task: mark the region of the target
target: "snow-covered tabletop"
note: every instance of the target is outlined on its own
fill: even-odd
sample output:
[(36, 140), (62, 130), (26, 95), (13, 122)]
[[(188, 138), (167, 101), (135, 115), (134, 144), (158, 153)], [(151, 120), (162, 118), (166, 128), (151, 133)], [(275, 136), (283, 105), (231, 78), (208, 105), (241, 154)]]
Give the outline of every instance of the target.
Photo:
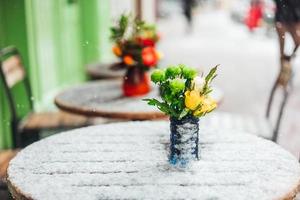
[(122, 78), (125, 74), (125, 69), (114, 70), (113, 71), (112, 66), (114, 63), (93, 63), (88, 65), (87, 66), (87, 71), (88, 75), (94, 79), (107, 79)]
[[(68, 89), (56, 96), (55, 101), (56, 105), (61, 109), (70, 112), (84, 115), (89, 116), (95, 116), (102, 117), (126, 119), (137, 120), (143, 120), (159, 118), (165, 117), (166, 116), (155, 107), (147, 105), (146, 101), (142, 101), (142, 99), (149, 98), (158, 98), (159, 94), (159, 91), (157, 87), (153, 87), (153, 90), (148, 94), (144, 96), (138, 97), (123, 97), (121, 88), (122, 82), (121, 80), (103, 80), (101, 81), (95, 81), (82, 84)], [(215, 88), (212, 94), (213, 98), (217, 100), (217, 101), (221, 101), (223, 94), (219, 89)]]
[(200, 136), (199, 145), (201, 146), (200, 161), (195, 162), (191, 167), (185, 170), (181, 170), (170, 167), (168, 163), (169, 124), (165, 121), (148, 122), (135, 122), (108, 124), (77, 129), (50, 137), (35, 143), (22, 150), (10, 163), (8, 170), (8, 182), (10, 190), (16, 199), (57, 200), (68, 200), (81, 199), (88, 200), (111, 199), (202, 199), (255, 200), (292, 199), (296, 194), (300, 179), (300, 167), (295, 157), (274, 143), (248, 134), (209, 127), (200, 127)]

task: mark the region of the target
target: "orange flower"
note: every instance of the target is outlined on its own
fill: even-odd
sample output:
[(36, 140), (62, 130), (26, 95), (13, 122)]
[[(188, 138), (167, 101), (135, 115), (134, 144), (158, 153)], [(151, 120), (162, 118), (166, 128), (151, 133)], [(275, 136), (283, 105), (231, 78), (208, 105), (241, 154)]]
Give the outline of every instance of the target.
[(119, 46), (117, 45), (113, 47), (112, 50), (115, 55), (119, 57), (120, 56), (122, 55), (122, 52)]
[(156, 51), (155, 48), (151, 47), (146, 47), (144, 48), (143, 48), (142, 52), (142, 56), (143, 64), (147, 66), (154, 66), (156, 65), (158, 60), (158, 56)]
[(127, 55), (123, 57), (123, 60), (126, 65), (133, 65), (134, 63), (134, 61), (132, 57), (133, 56)]

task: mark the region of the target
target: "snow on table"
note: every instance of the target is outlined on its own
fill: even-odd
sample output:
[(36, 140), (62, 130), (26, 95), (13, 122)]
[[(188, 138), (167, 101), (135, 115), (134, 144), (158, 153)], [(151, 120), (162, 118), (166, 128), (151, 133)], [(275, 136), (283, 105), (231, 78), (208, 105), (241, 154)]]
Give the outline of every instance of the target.
[(63, 110), (88, 116), (96, 116), (114, 118), (119, 118), (141, 120), (147, 119), (160, 118), (165, 117), (163, 113), (156, 108), (152, 106), (147, 105), (147, 102), (143, 101), (144, 98), (149, 98), (158, 97), (158, 90), (154, 89), (148, 94), (144, 96), (136, 97), (124, 97), (122, 93), (122, 80), (104, 80), (102, 81), (96, 81), (90, 82), (73, 87), (66, 90), (60, 94), (55, 98), (55, 102), (58, 107)]
[[(147, 102), (143, 101), (143, 99), (148, 98), (159, 98), (159, 91), (157, 87), (153, 87), (153, 90), (145, 96), (135, 97), (124, 97), (122, 94), (122, 80), (104, 80), (102, 81), (96, 81), (87, 83), (77, 86), (68, 89), (60, 94), (55, 98), (55, 102), (58, 107), (63, 110), (71, 112), (85, 115), (90, 116), (97, 116), (115, 118), (121, 118), (137, 120), (141, 120), (166, 117), (165, 115), (155, 107), (147, 105)], [(221, 100), (223, 96), (222, 92), (218, 89), (215, 89), (212, 95), (217, 101)]]
[(8, 170), (8, 181), (10, 189), (17, 199), (55, 200), (82, 199), (88, 200), (109, 199), (228, 199), (251, 200), (255, 199), (264, 200), (287, 198), (291, 199), (296, 193), (300, 178), (300, 167), (296, 159), (289, 153), (274, 143), (248, 134), (200, 126), (200, 160), (194, 163), (191, 167), (183, 170), (173, 168), (168, 164), (169, 122), (135, 122), (108, 124), (77, 129), (53, 136), (35, 143), (22, 150), (10, 163)]

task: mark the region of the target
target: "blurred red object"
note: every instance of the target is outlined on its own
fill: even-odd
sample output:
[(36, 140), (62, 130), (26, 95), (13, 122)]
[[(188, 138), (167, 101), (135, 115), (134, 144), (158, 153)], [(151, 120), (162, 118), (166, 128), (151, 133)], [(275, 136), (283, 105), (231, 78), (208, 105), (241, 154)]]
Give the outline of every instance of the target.
[(123, 88), (122, 86), (124, 96), (132, 97), (139, 96), (147, 94), (150, 90), (150, 81), (147, 73), (136, 67), (131, 67), (133, 68), (128, 69), (126, 76), (124, 77), (123, 86)]
[(152, 39), (150, 38), (146, 38), (138, 37), (137, 39), (140, 44), (147, 47), (148, 46), (154, 47), (156, 42)]
[(260, 23), (262, 19), (263, 15), (263, 6), (261, 2), (262, 1), (256, 0), (252, 0), (251, 3), (248, 13), (245, 20), (245, 24), (246, 24), (250, 31), (252, 31), (256, 28), (260, 26)]
[(143, 47), (142, 54), (142, 58), (143, 64), (147, 66), (152, 67), (156, 65), (159, 58), (158, 59), (158, 54), (156, 50), (154, 49), (156, 48), (150, 47), (145, 47), (144, 49)]

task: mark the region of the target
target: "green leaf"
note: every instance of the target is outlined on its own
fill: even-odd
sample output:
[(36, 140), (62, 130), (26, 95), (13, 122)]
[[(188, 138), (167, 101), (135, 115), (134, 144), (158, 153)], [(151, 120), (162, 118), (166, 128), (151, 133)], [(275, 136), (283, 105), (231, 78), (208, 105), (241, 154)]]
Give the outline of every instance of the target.
[(128, 24), (129, 18), (130, 17), (123, 14), (122, 16), (121, 14), (121, 17), (119, 21), (119, 25), (121, 30), (127, 29), (126, 28)]
[(118, 42), (123, 39), (127, 30), (129, 23), (129, 15), (124, 15), (123, 13), (119, 19), (117, 24), (116, 25), (111, 27), (110, 30), (111, 30), (111, 34), (110, 39), (114, 41)]
[(201, 95), (205, 95), (211, 92), (212, 91), (209, 86), (209, 83), (217, 76), (216, 72), (219, 65), (216, 66), (210, 70), (210, 71), (205, 78), (205, 83), (203, 89), (201, 93)]
[(212, 79), (216, 77), (216, 72), (219, 65), (216, 66), (210, 70), (210, 71), (206, 77), (205, 76), (205, 80), (206, 82), (210, 82)]
[(143, 100), (148, 102), (148, 105), (157, 106), (157, 108), (163, 112), (168, 115), (169, 113), (170, 115), (170, 110), (168, 104), (167, 104), (163, 102), (161, 102), (155, 99), (143, 99)]
[(179, 119), (181, 119), (186, 116), (189, 112), (189, 109), (185, 108), (186, 109), (183, 109), (179, 116)]
[(208, 89), (204, 92), (204, 95), (206, 95), (212, 92), (214, 90), (210, 88)]

